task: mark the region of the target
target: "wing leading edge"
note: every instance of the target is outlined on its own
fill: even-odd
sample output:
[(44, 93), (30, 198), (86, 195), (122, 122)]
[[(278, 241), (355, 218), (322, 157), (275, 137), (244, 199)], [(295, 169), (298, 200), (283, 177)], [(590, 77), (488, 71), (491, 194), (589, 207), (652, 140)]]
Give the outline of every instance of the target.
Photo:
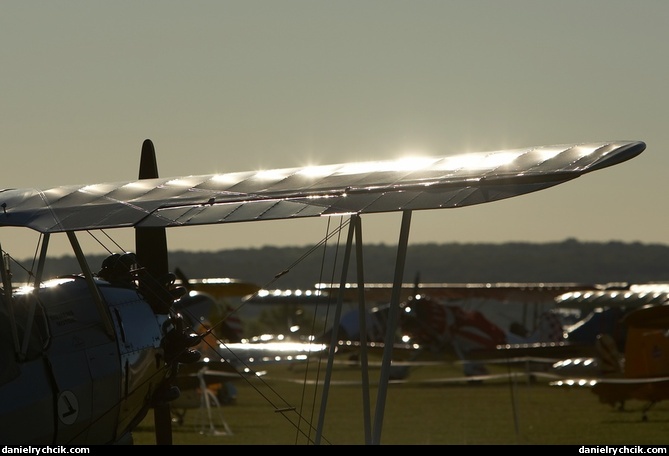
[(123, 182), (57, 187), (49, 189), (9, 189), (0, 191), (0, 226), (23, 226), (44, 233), (125, 227), (170, 227), (334, 215), (357, 214), (461, 207), (504, 199), (544, 189), (570, 180), (587, 173), (627, 161), (645, 151), (646, 143), (639, 141), (614, 141), (595, 143), (548, 146), (406, 160), (354, 163), (264, 171), (149, 179)]

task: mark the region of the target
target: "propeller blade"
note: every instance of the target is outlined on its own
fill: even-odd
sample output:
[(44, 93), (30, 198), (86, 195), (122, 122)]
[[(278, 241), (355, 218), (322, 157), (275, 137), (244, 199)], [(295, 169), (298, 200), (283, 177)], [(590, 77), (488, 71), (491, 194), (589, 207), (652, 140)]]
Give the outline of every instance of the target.
[[(155, 228), (135, 228), (135, 246), (138, 263), (153, 277), (164, 277), (169, 271), (166, 232), (164, 228)], [(157, 445), (172, 445), (172, 421), (170, 405), (168, 401), (162, 401), (154, 406), (154, 421), (156, 440)], [(159, 178), (154, 145), (151, 140), (147, 139), (142, 144), (139, 172), (139, 179)]]
[(174, 271), (174, 272), (176, 276), (181, 282), (181, 286), (185, 287), (188, 291), (192, 291), (193, 287), (185, 273), (178, 267), (176, 267)]
[[(165, 228), (135, 228), (136, 242), (136, 254), (140, 265), (145, 268), (152, 276), (157, 278), (165, 276), (169, 271), (166, 232)], [(151, 140), (147, 139), (142, 146), (139, 173), (139, 179), (145, 179), (158, 178), (158, 170), (154, 146)]]

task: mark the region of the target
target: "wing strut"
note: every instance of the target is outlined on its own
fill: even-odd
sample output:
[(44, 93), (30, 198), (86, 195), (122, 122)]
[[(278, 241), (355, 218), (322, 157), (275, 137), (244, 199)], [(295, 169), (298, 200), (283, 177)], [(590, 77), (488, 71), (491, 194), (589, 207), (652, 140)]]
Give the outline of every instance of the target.
[[(5, 300), (4, 300), (9, 318), (11, 333), (11, 337), (14, 347), (14, 354), (16, 355), (20, 354), (20, 346), (17, 326), (14, 311), (11, 277), (8, 267), (5, 266), (5, 256), (2, 252), (2, 262), (3, 261), (1, 273)], [(0, 253), (2, 250), (0, 247)]]
[(380, 444), (381, 435), (387, 390), (390, 375), (390, 371), (395, 332), (397, 327), (399, 316), (400, 293), (402, 286), (406, 254), (410, 227), (411, 215), (411, 211), (403, 211), (402, 221), (395, 268), (395, 275), (394, 279), (387, 325), (383, 355), (376, 406), (373, 437), (372, 444)]
[[(317, 446), (321, 443), (323, 424), (324, 422), (330, 383), (335, 354), (338, 338), (338, 332), (333, 329), (328, 352), (328, 359), (324, 381), (322, 396), (319, 415), (319, 419), (314, 442)], [(342, 271), (340, 280), (340, 284), (333, 324), (332, 328), (338, 328), (340, 322), (343, 303), (343, 295), (342, 290), (346, 283), (352, 240), (354, 229), (354, 223), (350, 223), (347, 238), (344, 258), (342, 266)]]
[(36, 294), (39, 293), (39, 285), (42, 281), (45, 263), (46, 261), (49, 242), (51, 234), (45, 233), (42, 237), (42, 241), (36, 273), (35, 272), (34, 289)]
[[(411, 211), (403, 211), (403, 215), (396, 261), (395, 274), (387, 323), (383, 354), (375, 412), (373, 434), (371, 428), (371, 423), (367, 350), (366, 310), (364, 296), (364, 285), (361, 220), (359, 215), (352, 216), (347, 239), (333, 327), (338, 327), (340, 320), (351, 250), (353, 235), (356, 234), (356, 250), (359, 310), (361, 360), (363, 408), (366, 444), (380, 444), (380, 440), (392, 359), (395, 333), (398, 325), (399, 315), (400, 294), (403, 281), (404, 268), (410, 228)], [(333, 330), (331, 338), (328, 355), (328, 362), (325, 376), (316, 436), (314, 440), (315, 444), (320, 444), (328, 396), (334, 358), (337, 342), (337, 332)]]
[[(361, 365), (364, 426), (364, 432), (366, 445), (371, 442), (371, 413), (370, 396), (367, 348), (367, 329), (366, 325), (367, 317), (366, 304), (365, 300), (362, 247), (362, 233), (361, 220), (360, 216), (355, 216), (350, 223), (355, 225), (356, 243), (356, 265), (358, 284), (359, 320), (360, 334), (364, 336), (364, 343), (361, 343), (360, 359)], [(339, 290), (343, 291), (342, 286)]]
[(104, 299), (101, 294), (93, 279), (93, 275), (75, 234), (73, 231), (68, 231), (67, 236), (69, 240), (76, 258), (83, 272), (90, 291), (100, 314), (106, 332), (112, 341), (115, 339), (115, 332), (109, 309), (105, 304)]
[[(47, 257), (47, 253), (50, 236), (47, 232), (43, 237), (34, 283), (34, 294), (32, 294), (28, 304), (29, 305), (28, 314), (26, 321), (26, 326), (24, 332), (24, 338), (21, 346), (20, 359), (25, 359), (28, 349), (34, 318), (35, 311), (39, 300), (38, 296), (42, 279), (45, 262)], [(102, 316), (104, 320), (106, 317)]]
[[(366, 312), (364, 296), (364, 284), (362, 242), (361, 219), (359, 215), (352, 215), (349, 227), (339, 289), (337, 305), (333, 325), (333, 329), (339, 326), (350, 259), (351, 247), (354, 233), (356, 237), (356, 258), (359, 296), (360, 328), (360, 334), (365, 335), (364, 342), (361, 337), (361, 351), (360, 356), (362, 380), (363, 408), (366, 444), (371, 441), (371, 428), (368, 367), (366, 336)], [(320, 444), (324, 420), (335, 352), (338, 340), (337, 331), (333, 331), (331, 337), (328, 360), (325, 377), (318, 424), (315, 439), (315, 444)]]

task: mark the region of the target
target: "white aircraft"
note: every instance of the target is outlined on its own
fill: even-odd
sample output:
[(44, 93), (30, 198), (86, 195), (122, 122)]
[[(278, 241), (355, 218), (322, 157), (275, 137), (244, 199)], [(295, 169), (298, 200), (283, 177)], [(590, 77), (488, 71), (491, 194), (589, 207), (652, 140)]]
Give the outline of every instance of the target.
[[(145, 140), (138, 181), (61, 186), (47, 189), (7, 189), (0, 191), (0, 226), (27, 228), (41, 233), (39, 256), (30, 270), (31, 286), (17, 291), (12, 283), (11, 253), (3, 242), (2, 295), (0, 302), (0, 354), (3, 363), (0, 384), (0, 440), (5, 444), (33, 445), (131, 443), (133, 430), (153, 407), (156, 424), (156, 441), (160, 444), (172, 444), (169, 403), (180, 395), (175, 383), (179, 365), (197, 362), (200, 354), (191, 349), (201, 338), (190, 334), (173, 305), (186, 291), (174, 286), (176, 275), (169, 273), (165, 229), (198, 225), (328, 216), (350, 216), (346, 252), (342, 266), (341, 283), (346, 283), (346, 274), (354, 244), (356, 257), (361, 262), (361, 216), (380, 212), (402, 212), (387, 338), (391, 342), (396, 329), (399, 309), (399, 295), (412, 212), (418, 210), (455, 208), (496, 201), (552, 187), (588, 173), (627, 161), (643, 152), (647, 145), (641, 141), (610, 141), (582, 144), (571, 144), (408, 160), (370, 162), (223, 174), (158, 177), (152, 141)], [(77, 234), (110, 229), (135, 228), (137, 253), (119, 252), (110, 256), (96, 274), (87, 261)], [(81, 273), (48, 281), (42, 276), (52, 235), (65, 235), (81, 267)], [(380, 443), (393, 343), (385, 344), (373, 423), (369, 397), (364, 400), (366, 443)], [(320, 444), (328, 394), (325, 386), (314, 441)], [(329, 383), (335, 343), (331, 343), (325, 385)], [(342, 303), (338, 301), (335, 322), (340, 315)], [(365, 286), (361, 270), (356, 283)], [(370, 391), (366, 376), (362, 387)], [(366, 366), (364, 350), (360, 361)]]

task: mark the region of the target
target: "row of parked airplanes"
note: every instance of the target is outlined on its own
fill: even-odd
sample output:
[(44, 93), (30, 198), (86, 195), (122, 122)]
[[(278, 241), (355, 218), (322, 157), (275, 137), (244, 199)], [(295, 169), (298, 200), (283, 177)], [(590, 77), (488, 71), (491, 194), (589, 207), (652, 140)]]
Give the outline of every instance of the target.
[[(409, 348), (416, 354), (447, 347), (468, 361), (474, 357), (479, 340), (489, 349), (518, 342), (528, 335), (517, 328), (501, 328), (482, 314), (439, 303), (436, 289), (402, 286), (412, 212), (419, 210), (446, 209), (493, 202), (539, 191), (633, 159), (647, 149), (643, 141), (611, 141), (545, 146), (445, 156), (218, 174), (159, 177), (153, 142), (146, 140), (142, 146), (138, 180), (61, 186), (47, 189), (22, 188), (0, 190), (0, 226), (31, 230), (39, 236), (32, 265), (17, 261), (6, 244), (2, 244), (0, 315), (0, 440), (3, 444), (38, 445), (72, 444), (76, 445), (133, 443), (132, 433), (152, 409), (157, 444), (172, 444), (173, 406), (189, 387), (186, 374), (224, 365), (236, 368), (232, 358), (244, 357), (241, 346), (226, 342), (224, 354), (217, 336), (225, 318), (216, 317), (205, 331), (202, 311), (192, 311), (188, 282), (179, 283), (168, 262), (167, 230), (202, 225), (295, 219), (305, 217), (342, 218), (337, 230), (347, 229), (339, 285), (329, 291), (336, 297), (334, 331), (320, 340), (330, 366), (343, 347), (338, 341), (354, 337), (356, 319), (341, 314), (351, 258), (362, 266), (362, 218), (370, 213), (401, 212), (395, 272), (386, 305), (363, 319), (366, 298), (363, 267), (358, 267), (354, 293), (360, 309), (357, 314), (358, 334), (368, 334), (379, 328), (383, 346), (374, 416), (365, 413), (365, 442), (379, 444), (388, 383), (398, 373), (392, 369), (397, 328), (411, 337)], [(666, 304), (642, 307), (624, 316), (628, 327), (624, 347), (612, 345), (625, 356), (614, 359), (624, 380), (625, 395), (614, 389), (606, 397), (615, 403), (649, 390), (645, 399), (652, 403), (664, 398), (660, 385), (666, 385)], [(78, 237), (89, 235), (101, 245), (115, 229), (132, 229), (135, 237), (135, 247), (104, 246), (110, 255), (97, 270), (89, 262)], [(54, 278), (43, 277), (51, 243), (65, 238), (76, 258), (81, 271)], [(586, 290), (587, 297), (600, 293), (633, 295), (635, 290)], [(488, 353), (480, 349), (478, 362), (466, 365), (472, 377)], [(367, 343), (359, 343), (361, 369), (367, 369)], [(322, 422), (320, 418), (312, 443), (322, 441)], [(334, 235), (327, 222), (325, 240)], [(525, 289), (516, 293), (528, 298), (532, 291)], [(559, 328), (553, 326), (551, 334), (559, 338)], [(363, 376), (363, 391), (370, 390)], [(369, 397), (363, 407), (370, 411)], [(606, 384), (602, 379), (592, 389)]]
[[(492, 363), (522, 368), (526, 374), (548, 378), (554, 386), (589, 387), (602, 402), (621, 409), (628, 400), (644, 401), (641, 419), (647, 420), (647, 411), (659, 401), (669, 399), (669, 283), (637, 284), (525, 283), (456, 283), (422, 284), (403, 284), (400, 318), (393, 346), (394, 358), (391, 378), (396, 381), (407, 381), (412, 367), (437, 360), (462, 364), (464, 376), (443, 378), (441, 382), (479, 382), (493, 378), (487, 367)], [(229, 377), (222, 379), (221, 372), (254, 374), (265, 372), (268, 363), (296, 363), (323, 356), (331, 342), (338, 356), (358, 361), (361, 343), (378, 350), (383, 348), (387, 327), (391, 284), (367, 284), (363, 293), (374, 302), (364, 313), (365, 335), (361, 334), (359, 310), (353, 309), (343, 314), (336, 326), (317, 336), (299, 337), (268, 335), (245, 337), (240, 321), (227, 298), (241, 298), (238, 305), (288, 306), (292, 309), (332, 304), (339, 288), (318, 284), (313, 290), (262, 290), (252, 284), (225, 279), (191, 281), (180, 275), (190, 294), (176, 304), (191, 326), (201, 333), (211, 332), (217, 336), (196, 346), (206, 361), (197, 373), (187, 369), (181, 378), (183, 390), (196, 386), (173, 404), (173, 411), (181, 420), (188, 407), (207, 407), (230, 400)], [(342, 295), (344, 302), (354, 303), (358, 291), (355, 285), (347, 284)]]

